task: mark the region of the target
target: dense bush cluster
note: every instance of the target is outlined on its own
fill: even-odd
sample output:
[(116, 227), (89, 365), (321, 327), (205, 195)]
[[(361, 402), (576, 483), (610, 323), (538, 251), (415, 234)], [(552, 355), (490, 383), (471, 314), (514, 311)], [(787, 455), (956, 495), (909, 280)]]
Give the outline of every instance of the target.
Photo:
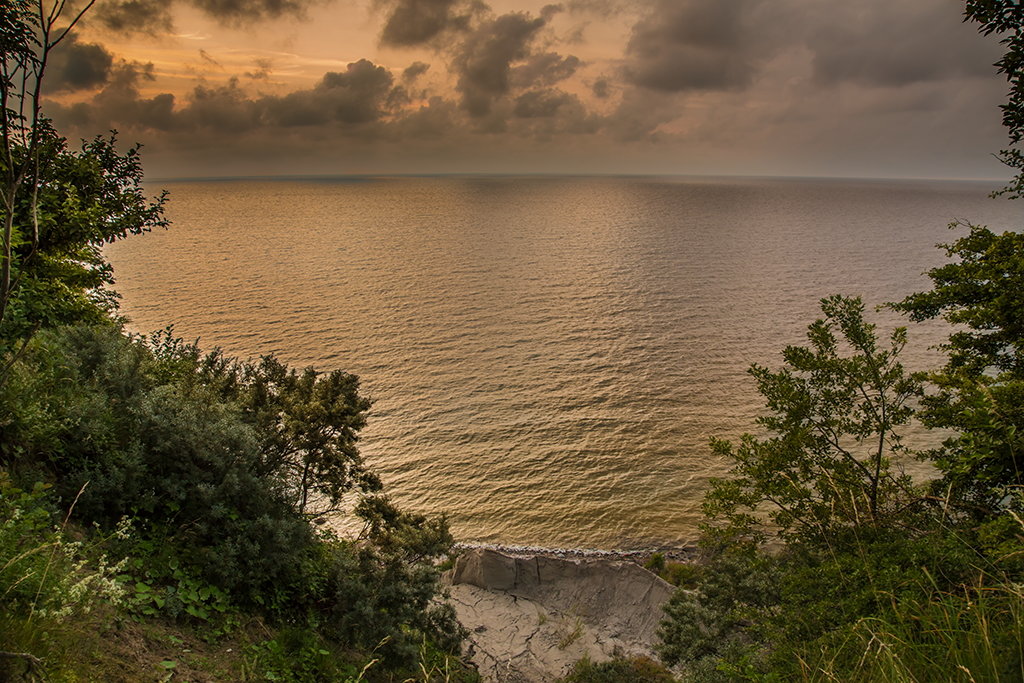
[[(169, 616), (210, 618), (226, 608), (256, 611), (275, 621), (306, 624), (321, 635), (367, 652), (384, 643), (378, 654), (398, 663), (414, 660), (424, 638), (449, 651), (457, 650), (461, 634), (450, 610), (431, 604), (439, 588), (433, 561), (449, 551), (452, 541), (444, 522), (398, 512), (380, 493), (380, 483), (365, 468), (353, 444), (368, 403), (358, 396), (356, 379), (342, 373), (294, 372), (270, 357), (256, 363), (229, 362), (216, 352), (206, 355), (163, 334), (147, 339), (127, 336), (113, 323), (46, 329), (37, 333), (0, 391), (4, 421), (0, 450), (2, 465), (18, 479), (52, 481), (49, 503), (57, 509), (72, 509), (70, 521), (78, 527), (110, 531), (126, 521), (132, 526), (128, 538), (109, 541), (110, 550), (133, 560), (127, 571), (133, 585), (145, 586), (137, 603)], [(363, 518), (367, 531), (361, 540), (341, 540), (313, 526), (311, 507), (335, 508), (350, 490), (364, 497), (354, 513)]]

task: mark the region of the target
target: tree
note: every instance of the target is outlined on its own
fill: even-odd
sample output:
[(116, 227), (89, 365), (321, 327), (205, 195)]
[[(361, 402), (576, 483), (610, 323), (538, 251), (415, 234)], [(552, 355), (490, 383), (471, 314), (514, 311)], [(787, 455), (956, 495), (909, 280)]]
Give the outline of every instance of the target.
[(908, 422), (912, 413), (910, 401), (921, 393), (920, 383), (906, 373), (897, 358), (906, 342), (906, 328), (894, 329), (886, 347), (879, 345), (874, 326), (863, 319), (864, 306), (860, 299), (832, 296), (820, 302), (825, 317), (808, 326), (808, 346), (789, 346), (782, 352), (787, 366), (776, 372), (755, 364), (750, 370), (772, 414), (759, 418), (757, 423), (771, 435), (763, 439), (746, 433), (737, 445), (715, 438), (712, 450), (734, 462), (729, 478), (714, 481), (704, 506), (710, 517), (725, 517), (735, 531), (747, 532), (760, 527), (757, 511), (768, 505), (770, 521), (786, 536), (815, 542), (828, 540), (845, 529), (879, 528), (887, 525), (910, 489), (909, 478), (892, 472), (892, 457), (906, 452), (897, 429)]
[(976, 512), (984, 510), (996, 511), (1008, 504), (1021, 505), (1019, 493), (1024, 482), (1024, 308), (1024, 235), (1012, 232), (996, 234), (984, 227), (968, 225), (969, 234), (943, 246), (953, 261), (928, 272), (934, 289), (917, 293), (892, 306), (917, 321), (940, 317), (957, 327), (943, 346), (949, 357), (946, 365), (928, 376), (936, 390), (924, 398), (921, 419), (928, 426), (958, 431), (930, 454), (944, 474), (941, 487), (954, 500), (967, 504)]
[(0, 218), (3, 224), (0, 243), (0, 381), (34, 332), (42, 327), (100, 318), (116, 308), (116, 295), (104, 287), (113, 283), (112, 270), (100, 251), (109, 242), (168, 224), (163, 215), (164, 195), (148, 201), (141, 187), (142, 173), (137, 146), (119, 154), (115, 134), (83, 143), (79, 151), (71, 151), (66, 139), (58, 135), (40, 110), (48, 58), (96, 1), (87, 2), (78, 12), (70, 12), (63, 0), (52, 3), (11, 0), (0, 5), (0, 43), (4, 52), (0, 98)]
[(998, 34), (1002, 37), (1000, 41), (1007, 49), (1003, 57), (995, 65), (1005, 76), (1010, 85), (1007, 104), (1001, 105), (1003, 116), (1003, 125), (1007, 128), (1011, 147), (1000, 151), (999, 157), (1011, 168), (1017, 169), (1018, 173), (1008, 186), (995, 194), (1006, 194), (1011, 198), (1024, 197), (1024, 154), (1019, 146), (1024, 136), (1024, 51), (1024, 9), (1017, 0), (966, 0), (965, 13), (967, 19), (980, 24), (979, 30), (985, 35)]
[(309, 518), (316, 518), (342, 509), (345, 495), (351, 492), (370, 494), (380, 492), (382, 485), (378, 477), (367, 468), (357, 448), (359, 430), (365, 426), (370, 400), (360, 395), (358, 377), (340, 370), (322, 373), (309, 366), (301, 371), (289, 367), (273, 356), (265, 356), (256, 361), (243, 361), (225, 356), (219, 348), (204, 355), (196, 344), (186, 344), (168, 328), (150, 335), (144, 340), (157, 362), (162, 380), (216, 391), (221, 400), (238, 404), (244, 421), (253, 428), (259, 444), (260, 460), (256, 468), (260, 476), (275, 480), (295, 510)]
[[(1016, 232), (995, 233), (985, 227), (956, 222), (950, 228), (967, 228), (968, 234), (943, 246), (952, 262), (929, 271), (933, 290), (914, 294), (891, 306), (917, 321), (941, 317), (957, 327), (943, 346), (948, 355), (946, 366), (928, 376), (936, 391), (924, 398), (921, 419), (927, 426), (957, 430), (957, 434), (929, 453), (944, 475), (939, 492), (975, 516), (996, 513), (1010, 506), (1024, 509), (1024, 453), (1024, 235)], [(1011, 84), (1007, 101), (1001, 107), (1011, 146), (1000, 153), (1001, 160), (1019, 172), (1006, 188), (996, 193), (1015, 198), (1024, 197), (1024, 155), (1019, 147), (1024, 134), (1024, 8), (1014, 0), (966, 0), (965, 18), (978, 23), (982, 34), (999, 34), (1007, 52), (995, 65)]]

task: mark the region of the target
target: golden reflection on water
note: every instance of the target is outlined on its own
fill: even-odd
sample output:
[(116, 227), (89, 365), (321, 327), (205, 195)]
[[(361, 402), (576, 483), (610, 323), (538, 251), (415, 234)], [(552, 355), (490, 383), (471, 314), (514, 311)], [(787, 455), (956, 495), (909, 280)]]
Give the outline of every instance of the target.
[[(752, 362), (776, 365), (783, 345), (800, 341), (821, 297), (833, 293), (860, 294), (873, 306), (927, 286), (921, 273), (944, 258), (933, 245), (950, 237), (944, 226), (957, 216), (1008, 229), (1020, 217), (1017, 206), (985, 198), (989, 188), (979, 184), (810, 181), (689, 181), (645, 179), (396, 178), (361, 181), (254, 181), (170, 183), (172, 230), (109, 246), (125, 311), (140, 331), (174, 324), (178, 335), (245, 357), (274, 352), (290, 363), (356, 372), (375, 403), (361, 448), (400, 504), (423, 512), (447, 512), (459, 540), (564, 547), (626, 548), (679, 543), (692, 539), (707, 478), (724, 473), (706, 445), (710, 435), (733, 437), (750, 428), (761, 405), (744, 370)], [(905, 361), (915, 369), (934, 364), (941, 326), (914, 326)], [(876, 317), (888, 327), (901, 321), (884, 312)]]

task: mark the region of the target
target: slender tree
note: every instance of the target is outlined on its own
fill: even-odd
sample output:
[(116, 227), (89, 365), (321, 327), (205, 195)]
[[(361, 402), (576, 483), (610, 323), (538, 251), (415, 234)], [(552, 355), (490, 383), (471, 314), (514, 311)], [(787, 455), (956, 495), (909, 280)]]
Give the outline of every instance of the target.
[(890, 523), (891, 514), (909, 490), (909, 480), (892, 471), (892, 457), (905, 451), (898, 429), (912, 416), (911, 400), (920, 394), (920, 385), (902, 366), (898, 357), (906, 341), (906, 328), (894, 329), (887, 344), (879, 344), (874, 325), (863, 320), (864, 307), (860, 299), (834, 296), (821, 300), (824, 317), (808, 326), (808, 346), (789, 346), (782, 352), (787, 365), (776, 372), (756, 364), (750, 370), (771, 413), (757, 420), (768, 436), (744, 435), (738, 444), (715, 439), (712, 450), (734, 462), (729, 478), (715, 481), (704, 506), (711, 517), (724, 517), (735, 527), (746, 530), (758, 525), (757, 511), (767, 508), (771, 522), (786, 536), (812, 541), (827, 540), (844, 529), (880, 528)]
[(103, 317), (116, 307), (116, 295), (104, 288), (113, 282), (112, 270), (100, 251), (105, 243), (167, 224), (163, 216), (163, 195), (150, 202), (141, 189), (142, 172), (137, 147), (118, 153), (115, 135), (96, 138), (75, 151), (55, 131), (41, 109), (49, 57), (71, 33), (96, 1), (90, 0), (74, 11), (65, 0), (8, 0), (0, 4), (0, 44), (3, 50), (0, 90), (0, 310), (0, 383), (38, 328)]

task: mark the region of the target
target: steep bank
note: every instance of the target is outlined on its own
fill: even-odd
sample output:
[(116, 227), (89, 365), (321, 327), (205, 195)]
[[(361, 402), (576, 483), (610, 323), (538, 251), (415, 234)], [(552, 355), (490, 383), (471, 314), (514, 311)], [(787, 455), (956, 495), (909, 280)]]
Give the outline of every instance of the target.
[(670, 584), (632, 562), (614, 559), (501, 553), (494, 550), (479, 548), (464, 551), (446, 577), (460, 622), (471, 632), (466, 651), (487, 681), (526, 682), (551, 681), (568, 672), (574, 662), (585, 656), (599, 662), (617, 655), (651, 655), (662, 606), (675, 590)]

